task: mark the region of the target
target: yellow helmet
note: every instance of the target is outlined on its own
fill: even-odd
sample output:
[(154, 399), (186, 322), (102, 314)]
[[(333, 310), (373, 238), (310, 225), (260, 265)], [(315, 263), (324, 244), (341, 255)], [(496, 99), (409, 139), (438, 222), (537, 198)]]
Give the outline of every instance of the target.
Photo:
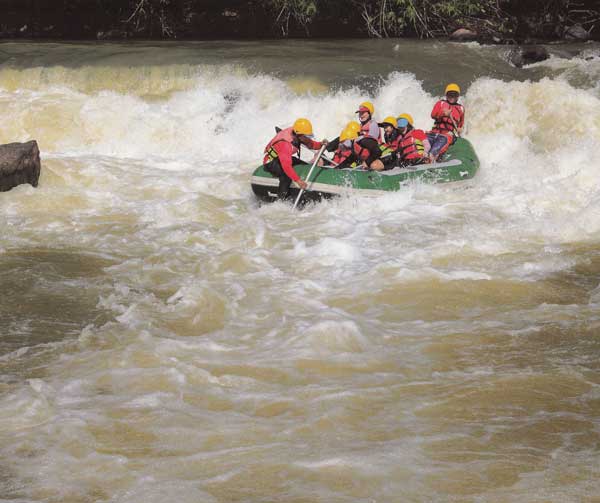
[(455, 92), (459, 94), (460, 94), (461, 91), (459, 86), (458, 85), (454, 83), (449, 83), (451, 84), (448, 84), (445, 90), (445, 94), (447, 94), (450, 92)]
[(348, 129), (350, 128), (345, 128), (341, 133), (339, 138), (340, 142), (343, 142), (347, 140), (353, 140), (357, 138), (358, 136), (358, 132), (354, 130)]
[(293, 132), (299, 135), (312, 136), (313, 134), (313, 128), (311, 123), (308, 119), (304, 118), (300, 118), (295, 121), (293, 125)]
[(369, 111), (369, 112), (372, 116), (374, 112), (374, 105), (370, 102), (364, 102), (359, 105), (359, 109), (355, 113), (359, 113), (363, 111)]
[(395, 128), (397, 128), (397, 120), (396, 118), (392, 116), (387, 116), (383, 121), (378, 124), (383, 127), (388, 124), (394, 127)]
[(359, 123), (355, 121), (351, 121), (346, 125), (345, 129), (347, 129), (358, 132), (359, 133), (361, 129), (361, 127)]
[(413, 117), (409, 114), (407, 113), (405, 113), (400, 115), (396, 118), (399, 120), (400, 119), (406, 119), (411, 127), (412, 125), (413, 127), (414, 120), (413, 122)]

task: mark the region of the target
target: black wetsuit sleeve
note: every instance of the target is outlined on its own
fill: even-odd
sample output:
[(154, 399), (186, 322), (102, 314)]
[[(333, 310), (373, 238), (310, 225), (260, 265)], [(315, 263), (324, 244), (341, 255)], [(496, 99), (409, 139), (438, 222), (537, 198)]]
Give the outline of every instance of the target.
[(344, 161), (338, 164), (337, 169), (353, 168), (353, 163), (361, 164), (360, 163), (360, 161), (354, 153), (351, 153)]
[(369, 157), (365, 160), (368, 167), (371, 163), (381, 157), (381, 150), (377, 141), (369, 137), (367, 137), (360, 141), (361, 146), (369, 151)]
[(334, 152), (338, 149), (340, 141), (338, 137), (329, 142), (327, 145), (326, 150), (329, 152)]

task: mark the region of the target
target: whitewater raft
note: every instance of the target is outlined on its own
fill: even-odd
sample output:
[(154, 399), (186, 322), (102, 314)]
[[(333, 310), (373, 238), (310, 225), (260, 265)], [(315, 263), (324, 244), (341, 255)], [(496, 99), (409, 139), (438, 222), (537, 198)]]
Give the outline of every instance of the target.
[[(357, 169), (337, 169), (329, 167), (315, 167), (303, 197), (307, 200), (318, 200), (338, 195), (353, 194), (370, 195), (374, 196), (400, 190), (404, 186), (415, 181), (422, 181), (428, 183), (441, 183), (460, 182), (473, 178), (479, 167), (479, 160), (470, 142), (459, 137), (438, 163), (419, 165), (411, 167), (400, 167), (380, 172)], [(251, 182), (253, 192), (261, 200), (270, 202), (276, 199), (279, 180), (261, 166), (254, 171)], [(311, 165), (303, 162), (294, 166), (299, 176), (305, 181)], [(299, 186), (293, 182), (289, 193), (295, 197), (299, 190)]]

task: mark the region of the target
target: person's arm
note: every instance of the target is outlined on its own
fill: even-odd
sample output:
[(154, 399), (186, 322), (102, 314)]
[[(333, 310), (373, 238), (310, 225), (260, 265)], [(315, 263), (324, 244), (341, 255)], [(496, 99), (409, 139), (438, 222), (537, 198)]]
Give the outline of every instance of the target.
[(369, 169), (370, 164), (375, 160), (380, 157), (381, 151), (378, 144), (376, 140), (367, 136), (356, 140), (361, 149), (360, 153), (357, 154), (358, 161), (363, 168), (364, 169)]
[(333, 152), (337, 151), (340, 142), (339, 137), (338, 137), (333, 140), (330, 141), (327, 145), (326, 150), (329, 152)]
[(292, 147), (289, 143), (285, 142), (278, 142), (272, 147), (277, 153), (281, 166), (286, 175), (290, 177), (293, 181), (297, 182), (300, 178), (296, 172), (293, 167), (292, 158)]
[(316, 141), (309, 138), (305, 138), (307, 139), (303, 142), (309, 149), (314, 150), (320, 150), (323, 145), (325, 141), (321, 142)]
[(443, 103), (441, 100), (435, 104), (433, 110), (432, 108), (431, 117), (432, 119), (437, 120), (441, 118), (444, 114)]

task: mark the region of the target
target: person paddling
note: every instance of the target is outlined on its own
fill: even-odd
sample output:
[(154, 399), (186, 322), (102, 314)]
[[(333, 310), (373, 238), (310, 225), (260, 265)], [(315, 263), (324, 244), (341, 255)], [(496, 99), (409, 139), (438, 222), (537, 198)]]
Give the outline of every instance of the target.
[(278, 199), (285, 199), (289, 197), (289, 191), (292, 181), (296, 182), (301, 189), (306, 189), (307, 183), (300, 178), (293, 166), (300, 162), (300, 149), (302, 144), (310, 149), (316, 151), (320, 150), (322, 146), (327, 144), (327, 140), (319, 142), (313, 140), (313, 128), (311, 122), (305, 118), (299, 118), (294, 122), (293, 126), (279, 131), (276, 135), (267, 145), (264, 150), (265, 154), (263, 161), (264, 169), (268, 172), (279, 178)]
[(414, 165), (429, 162), (429, 158), (430, 144), (426, 134), (423, 130), (414, 128), (414, 122), (411, 114), (403, 114), (398, 117), (397, 125), (400, 135), (398, 147), (398, 158), (401, 165)]
[(445, 99), (439, 100), (434, 106), (431, 115), (435, 122), (431, 131), (427, 133), (431, 146), (429, 157), (432, 162), (436, 162), (439, 157), (450, 147), (461, 134), (464, 126), (465, 111), (463, 105), (457, 102), (460, 96), (460, 88), (455, 82), (447, 85), (445, 92)]

